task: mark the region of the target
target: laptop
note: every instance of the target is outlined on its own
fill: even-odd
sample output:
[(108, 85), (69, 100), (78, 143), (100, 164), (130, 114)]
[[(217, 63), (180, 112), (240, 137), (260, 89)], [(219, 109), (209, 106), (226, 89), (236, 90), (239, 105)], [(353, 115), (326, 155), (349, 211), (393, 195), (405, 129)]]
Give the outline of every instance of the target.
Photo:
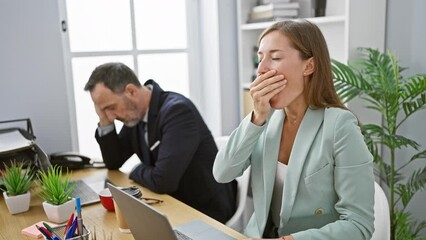
[(99, 193), (102, 190), (107, 187), (106, 184), (110, 182), (108, 179), (100, 179), (102, 180), (96, 179), (97, 180), (89, 179), (81, 179), (73, 181), (70, 182), (75, 183), (74, 191), (70, 196), (74, 198), (78, 197), (80, 198), (81, 206), (84, 206), (100, 202)]
[(107, 185), (110, 190), (114, 200), (120, 209), (126, 220), (132, 234), (135, 239), (152, 240), (178, 240), (182, 239), (205, 240), (230, 240), (235, 239), (200, 220), (196, 220), (177, 227), (173, 229), (166, 216), (146, 203), (133, 197), (120, 189), (108, 183)]

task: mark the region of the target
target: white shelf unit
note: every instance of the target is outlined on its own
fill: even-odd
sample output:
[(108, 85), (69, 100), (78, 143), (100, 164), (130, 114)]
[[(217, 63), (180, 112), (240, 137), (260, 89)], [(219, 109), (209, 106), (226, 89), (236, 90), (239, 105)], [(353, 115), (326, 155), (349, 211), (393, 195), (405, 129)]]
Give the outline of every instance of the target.
[[(385, 29), (386, 0), (327, 0), (326, 16), (306, 19), (318, 25), (322, 32), (327, 42), (331, 58), (344, 62), (355, 58), (355, 52), (357, 47), (369, 47), (383, 49), (384, 45)], [(248, 16), (251, 11), (252, 7), (256, 5), (257, 0), (237, 0), (238, 34), (239, 81), (240, 91), (240, 101), (241, 117), (245, 116), (251, 108), (251, 104), (247, 89), (249, 88), (254, 70), (252, 59), (253, 47), (257, 45), (257, 40), (262, 31), (274, 22), (247, 23)]]

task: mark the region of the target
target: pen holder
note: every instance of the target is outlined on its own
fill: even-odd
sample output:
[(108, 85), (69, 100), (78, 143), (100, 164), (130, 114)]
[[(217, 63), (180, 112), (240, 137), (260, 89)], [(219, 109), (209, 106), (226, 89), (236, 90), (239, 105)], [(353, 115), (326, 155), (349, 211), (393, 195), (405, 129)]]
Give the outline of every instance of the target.
[(65, 225), (60, 225), (52, 228), (54, 229), (56, 234), (63, 240), (89, 240), (91, 235), (91, 232), (85, 225), (83, 229), (83, 234), (80, 236), (75, 236), (71, 238), (65, 238), (64, 232), (65, 228)]
[[(88, 231), (88, 229), (84, 228), (83, 233), (81, 236), (76, 236), (72, 238), (68, 238), (65, 240), (89, 240), (90, 238), (91, 233), (89, 229)], [(63, 238), (64, 240), (66, 239), (64, 238)]]

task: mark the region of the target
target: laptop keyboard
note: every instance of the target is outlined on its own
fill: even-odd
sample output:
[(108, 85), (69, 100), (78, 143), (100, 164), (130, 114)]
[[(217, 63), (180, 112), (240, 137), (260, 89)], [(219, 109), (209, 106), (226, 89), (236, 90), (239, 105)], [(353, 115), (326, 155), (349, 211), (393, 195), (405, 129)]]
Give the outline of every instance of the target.
[(177, 240), (194, 240), (181, 232), (177, 230), (174, 230), (175, 234), (177, 238)]
[(79, 197), (82, 206), (101, 201), (100, 200), (98, 194), (82, 180), (76, 180), (71, 182), (75, 182), (75, 186), (73, 194), (71, 196), (74, 198)]

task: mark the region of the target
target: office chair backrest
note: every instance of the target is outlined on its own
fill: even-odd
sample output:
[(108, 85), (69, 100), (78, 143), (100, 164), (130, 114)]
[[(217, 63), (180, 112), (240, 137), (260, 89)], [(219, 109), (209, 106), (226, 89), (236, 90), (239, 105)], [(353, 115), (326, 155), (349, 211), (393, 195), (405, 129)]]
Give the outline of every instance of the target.
[[(250, 176), (250, 166), (240, 177), (236, 178), (237, 184), (238, 182), (237, 201), (236, 203), (237, 207), (236, 211), (234, 214), (226, 223), (227, 226), (232, 228), (237, 231), (242, 232), (254, 210), (252, 199), (248, 195)], [(228, 140), (230, 136), (222, 136), (214, 138), (219, 149), (223, 148)]]
[(378, 183), (375, 182), (375, 194), (374, 201), (375, 199), (374, 208), (374, 214), (375, 218), (374, 223), (375, 231), (372, 236), (371, 240), (389, 240), (390, 238), (390, 217), (389, 206), (387, 198), (383, 190)]
[(229, 136), (220, 136), (215, 138), (215, 142), (219, 150), (225, 146), (229, 138)]
[(237, 201), (237, 208), (234, 214), (226, 223), (227, 226), (232, 228), (237, 231), (242, 232), (244, 228), (247, 224), (250, 217), (253, 212), (254, 207), (251, 199), (248, 195), (249, 184), (250, 178), (250, 168), (246, 169), (242, 176), (241, 176), (236, 179), (238, 184)]

